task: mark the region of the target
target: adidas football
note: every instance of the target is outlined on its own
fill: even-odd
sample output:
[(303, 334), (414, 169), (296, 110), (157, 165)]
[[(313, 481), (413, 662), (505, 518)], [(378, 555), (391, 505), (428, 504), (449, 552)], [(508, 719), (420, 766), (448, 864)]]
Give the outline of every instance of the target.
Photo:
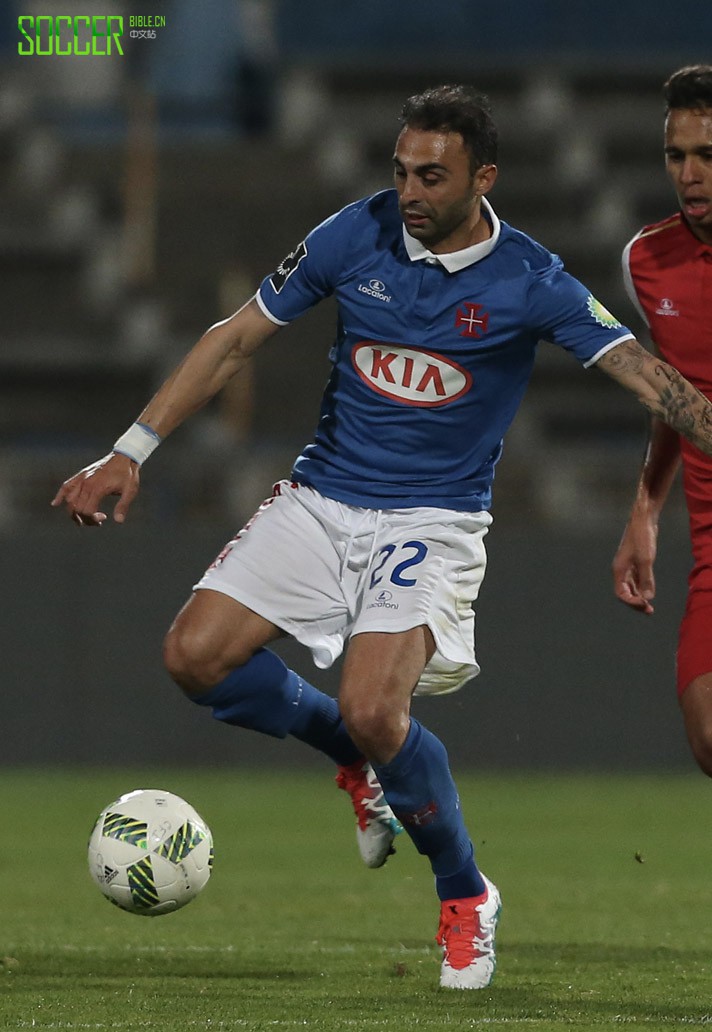
[(88, 843), (88, 860), (91, 877), (108, 900), (128, 912), (146, 916), (157, 916), (179, 909), (195, 898), (209, 880), (213, 861), (212, 835), (208, 827), (193, 807), (175, 794), (155, 789), (142, 789), (125, 794), (105, 808), (96, 820)]

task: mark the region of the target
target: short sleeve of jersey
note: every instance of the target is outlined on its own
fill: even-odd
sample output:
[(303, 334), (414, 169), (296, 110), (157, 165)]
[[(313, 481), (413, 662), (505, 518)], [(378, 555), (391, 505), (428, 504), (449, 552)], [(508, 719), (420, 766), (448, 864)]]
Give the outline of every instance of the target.
[(612, 347), (634, 335), (596, 299), (586, 287), (564, 270), (560, 259), (554, 255), (548, 267), (533, 271), (528, 293), (529, 321), (538, 336), (571, 352), (585, 367), (589, 367)]
[(648, 316), (643, 307), (638, 296), (633, 276), (631, 265), (631, 260), (634, 246), (641, 237), (641, 233), (638, 233), (629, 241), (624, 250), (622, 256), (622, 263), (623, 281), (626, 292), (633, 305), (648, 329), (650, 325)]
[(285, 258), (274, 272), (263, 280), (257, 294), (257, 302), (266, 316), (279, 325), (285, 325), (298, 317), (333, 292), (344, 264), (347, 247), (359, 205), (350, 205), (315, 227), (303, 241)]

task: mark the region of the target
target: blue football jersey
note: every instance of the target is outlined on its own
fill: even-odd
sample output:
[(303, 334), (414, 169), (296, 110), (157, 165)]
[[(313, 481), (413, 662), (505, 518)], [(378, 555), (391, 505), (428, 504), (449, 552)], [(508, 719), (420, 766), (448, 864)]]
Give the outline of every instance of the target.
[(539, 340), (548, 340), (570, 351), (586, 367), (631, 334), (580, 283), (564, 271), (561, 259), (527, 236), (500, 221), (485, 199), (484, 212), (492, 227), (491, 239), (448, 255), (433, 255), (404, 230), (396, 190), (387, 190), (351, 204), (315, 228), (260, 286), (256, 299), (265, 315), (280, 326), (289, 322), (332, 293), (338, 302), (338, 326), (330, 357), (333, 367), (324, 395), (315, 439), (298, 457), (291, 476), (337, 500), (374, 509), (431, 506), (470, 511), (489, 509), (495, 465), (501, 454), (503, 437), (519, 406), (531, 374)]

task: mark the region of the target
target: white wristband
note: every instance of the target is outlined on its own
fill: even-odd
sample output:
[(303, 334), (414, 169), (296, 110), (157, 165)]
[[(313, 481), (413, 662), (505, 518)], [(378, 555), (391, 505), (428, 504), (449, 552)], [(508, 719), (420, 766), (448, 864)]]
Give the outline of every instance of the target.
[(154, 430), (145, 424), (136, 422), (113, 445), (112, 451), (128, 457), (140, 466), (160, 444), (162, 439)]

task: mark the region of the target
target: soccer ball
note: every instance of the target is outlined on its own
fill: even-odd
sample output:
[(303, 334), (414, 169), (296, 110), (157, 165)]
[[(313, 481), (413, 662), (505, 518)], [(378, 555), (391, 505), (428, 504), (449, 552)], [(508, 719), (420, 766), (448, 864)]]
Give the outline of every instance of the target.
[(142, 789), (125, 794), (105, 808), (96, 820), (88, 843), (88, 860), (91, 877), (108, 900), (128, 912), (146, 916), (157, 916), (179, 909), (194, 899), (210, 878), (213, 861), (212, 833), (194, 808), (181, 798), (169, 792), (153, 789)]

